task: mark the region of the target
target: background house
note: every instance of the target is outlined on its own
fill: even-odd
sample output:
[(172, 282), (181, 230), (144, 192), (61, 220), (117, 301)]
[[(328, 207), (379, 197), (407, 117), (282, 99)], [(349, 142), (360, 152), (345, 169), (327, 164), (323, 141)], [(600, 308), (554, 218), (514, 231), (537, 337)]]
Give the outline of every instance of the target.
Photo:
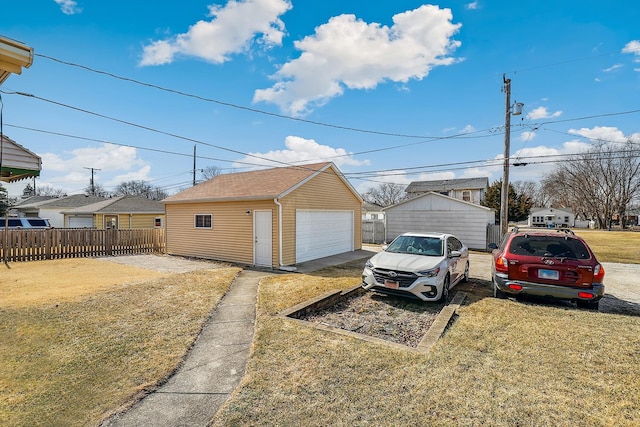
[(487, 226), (495, 224), (495, 213), (492, 209), (468, 202), (463, 201), (434, 192), (430, 192), (404, 201), (384, 209), (386, 217), (386, 241), (389, 242), (400, 234), (407, 232), (437, 232), (454, 234), (466, 245), (472, 249), (486, 250), (489, 242), (487, 238)]
[[(85, 206), (105, 200), (103, 197), (85, 195), (81, 194), (78, 195), (64, 196), (59, 198), (47, 196), (33, 196), (12, 207), (12, 212), (16, 212), (20, 216), (48, 218), (50, 221), (51, 226), (56, 228), (93, 226), (86, 221), (78, 223), (71, 219), (71, 224), (65, 222), (65, 218), (64, 213), (72, 209)], [(89, 214), (88, 218), (92, 221), (92, 217)]]
[(361, 213), (362, 199), (333, 163), (320, 163), (221, 175), (165, 199), (167, 253), (228, 261), (245, 264), (281, 268), (310, 260), (361, 249)]
[(528, 218), (528, 226), (537, 227), (549, 227), (553, 228), (560, 227), (575, 227), (575, 216), (570, 208), (532, 208)]
[(362, 220), (384, 220), (384, 214), (383, 207), (372, 203), (364, 202), (362, 206)]
[(484, 201), (487, 190), (489, 186), (489, 180), (486, 176), (479, 178), (469, 178), (427, 181), (414, 181), (408, 185), (405, 191), (410, 198), (430, 192), (435, 192), (453, 198), (479, 205)]
[(99, 229), (125, 229), (148, 228), (159, 228), (164, 227), (165, 217), (164, 206), (161, 202), (137, 196), (120, 196), (99, 201), (95, 203), (64, 211), (64, 217), (65, 227), (71, 228), (84, 227), (91, 227)]

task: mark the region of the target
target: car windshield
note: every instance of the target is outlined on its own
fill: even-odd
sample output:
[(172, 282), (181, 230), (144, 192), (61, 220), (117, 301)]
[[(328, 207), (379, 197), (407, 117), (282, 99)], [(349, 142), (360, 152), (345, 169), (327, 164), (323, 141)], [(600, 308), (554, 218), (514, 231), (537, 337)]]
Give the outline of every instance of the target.
[(543, 236), (523, 235), (514, 237), (509, 248), (509, 252), (516, 255), (527, 256), (568, 258), (575, 259), (590, 259), (590, 254), (587, 248), (580, 240), (573, 238), (566, 238), (562, 236)]
[(410, 236), (399, 236), (389, 245), (386, 251), (393, 253), (404, 253), (428, 256), (442, 256), (443, 252), (443, 241), (436, 237)]

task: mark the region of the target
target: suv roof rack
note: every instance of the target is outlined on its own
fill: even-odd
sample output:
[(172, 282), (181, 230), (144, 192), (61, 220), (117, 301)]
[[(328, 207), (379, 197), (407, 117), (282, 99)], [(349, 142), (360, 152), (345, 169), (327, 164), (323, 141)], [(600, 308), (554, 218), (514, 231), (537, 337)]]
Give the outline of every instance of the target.
[(570, 229), (565, 228), (557, 230), (558, 233), (561, 233), (575, 235), (575, 233)]

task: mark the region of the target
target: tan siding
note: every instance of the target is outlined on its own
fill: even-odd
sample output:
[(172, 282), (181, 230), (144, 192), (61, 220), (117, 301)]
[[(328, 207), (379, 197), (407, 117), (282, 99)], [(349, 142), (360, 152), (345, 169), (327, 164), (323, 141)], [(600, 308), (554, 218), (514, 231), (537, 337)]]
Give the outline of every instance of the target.
[[(253, 264), (253, 210), (271, 210), (273, 223), (272, 241), (274, 265), (277, 265), (277, 209), (272, 201), (257, 201), (253, 202), (184, 203), (166, 205), (166, 231), (167, 253), (176, 255), (189, 256), (248, 264)], [(213, 214), (213, 229), (195, 229), (194, 224), (194, 218), (195, 214)], [(250, 215), (245, 214), (247, 210), (251, 211)]]
[(104, 223), (104, 215), (100, 214), (95, 214), (94, 217), (94, 224), (97, 229), (103, 229), (105, 228)]
[(345, 184), (331, 169), (326, 172), (320, 174), (313, 179), (304, 184), (283, 198), (281, 202), (283, 206), (283, 264), (288, 265), (295, 264), (296, 256), (296, 249), (295, 245), (296, 231), (295, 227), (296, 221), (295, 213), (296, 209), (324, 210), (346, 210), (353, 211), (354, 225), (354, 250), (362, 249), (362, 241), (361, 202)]

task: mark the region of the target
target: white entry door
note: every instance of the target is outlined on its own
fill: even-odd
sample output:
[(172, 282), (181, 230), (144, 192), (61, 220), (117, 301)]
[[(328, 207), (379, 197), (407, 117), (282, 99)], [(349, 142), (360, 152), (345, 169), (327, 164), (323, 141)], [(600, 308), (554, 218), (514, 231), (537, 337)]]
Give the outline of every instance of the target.
[(254, 211), (254, 261), (255, 265), (272, 267), (272, 211)]

